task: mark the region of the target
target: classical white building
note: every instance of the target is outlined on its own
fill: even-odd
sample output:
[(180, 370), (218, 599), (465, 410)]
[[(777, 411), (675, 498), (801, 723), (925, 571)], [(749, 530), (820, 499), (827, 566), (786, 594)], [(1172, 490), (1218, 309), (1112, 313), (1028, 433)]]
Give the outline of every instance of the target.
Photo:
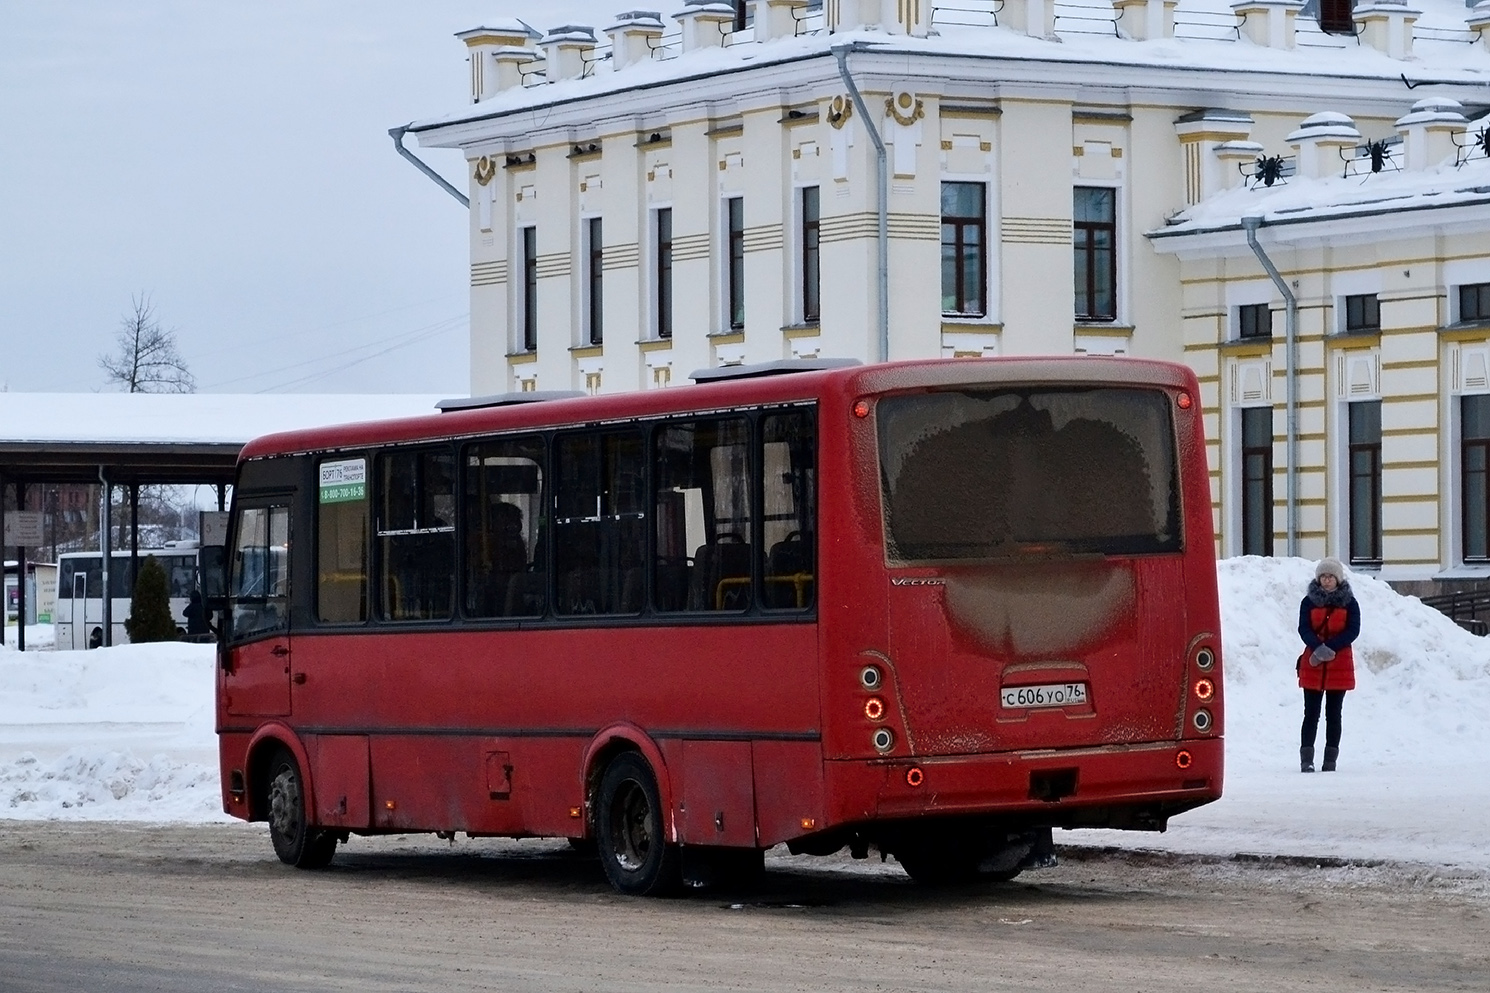
[[(1079, 0), (949, 0), (958, 10), (919, 0), (753, 0), (745, 5), (690, 0), (675, 14), (624, 12), (601, 31), (567, 24), (543, 34), (516, 20), (462, 32), (472, 68), (469, 105), (407, 127), (423, 147), (460, 149), (467, 162), (471, 244), (472, 394), (538, 389), (630, 390), (678, 384), (699, 367), (815, 356), (894, 358), (1062, 353), (1121, 354), (1190, 361), (1200, 374), (1211, 419), (1215, 509), (1221, 552), (1339, 553), (1396, 579), (1490, 575), (1486, 500), (1455, 498), (1479, 449), (1463, 449), (1460, 395), (1477, 388), (1457, 371), (1490, 340), (1454, 301), (1490, 258), (1474, 206), (1458, 199), (1437, 227), (1404, 237), (1392, 209), (1365, 226), (1345, 195), (1310, 199), (1311, 225), (1292, 225), (1283, 195), (1336, 174), (1370, 195), (1399, 172), (1422, 179), (1472, 141), (1478, 105), (1490, 102), (1490, 7), (1467, 9), (1454, 0), (1310, 0)], [(1374, 471), (1377, 517), (1368, 529), (1351, 500), (1351, 429), (1380, 439)], [(1340, 314), (1370, 306), (1380, 321), (1379, 342)], [(1351, 402), (1379, 401), (1375, 436)], [(1370, 352), (1371, 394), (1360, 393), (1358, 352)], [(1413, 112), (1435, 119), (1416, 131)]]

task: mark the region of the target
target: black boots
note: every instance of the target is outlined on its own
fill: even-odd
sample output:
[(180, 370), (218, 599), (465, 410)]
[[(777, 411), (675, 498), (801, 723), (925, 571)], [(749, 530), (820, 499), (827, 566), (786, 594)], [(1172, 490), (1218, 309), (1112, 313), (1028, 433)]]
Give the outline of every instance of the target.
[[(1311, 746), (1305, 746), (1300, 748), (1300, 771), (1303, 773), (1311, 773), (1315, 772), (1314, 761), (1314, 748)], [(1328, 767), (1333, 770), (1333, 764)]]
[(1326, 772), (1331, 772), (1336, 771), (1336, 762), (1339, 750), (1338, 747), (1326, 747), (1324, 751), (1323, 760), (1321, 767), (1321, 771)]

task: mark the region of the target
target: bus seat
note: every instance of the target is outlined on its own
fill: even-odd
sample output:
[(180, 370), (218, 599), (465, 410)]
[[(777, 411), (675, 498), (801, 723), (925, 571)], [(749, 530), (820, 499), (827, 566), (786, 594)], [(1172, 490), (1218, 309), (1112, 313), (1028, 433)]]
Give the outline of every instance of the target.
[(571, 570), (563, 574), (559, 592), (559, 612), (566, 614), (595, 614), (611, 612), (605, 587), (605, 572), (597, 568), (584, 567)]
[(617, 607), (617, 612), (627, 614), (640, 613), (645, 601), (645, 587), (644, 570), (638, 566), (625, 569), (622, 576), (621, 593)]
[(768, 607), (788, 609), (808, 606), (812, 601), (812, 575), (815, 567), (812, 558), (814, 536), (795, 531), (771, 547), (766, 563), (767, 579), (764, 589), (764, 598)]
[(502, 616), (511, 617), (528, 617), (541, 615), (545, 612), (546, 584), (546, 574), (538, 572), (513, 573), (507, 588)]
[(746, 609), (750, 603), (751, 545), (735, 539), (739, 536), (726, 534), (720, 536), (722, 540), (699, 547), (694, 558), (694, 567), (690, 585), (688, 609), (705, 611)]
[(687, 609), (690, 587), (690, 565), (686, 559), (670, 559), (658, 558), (655, 565), (655, 587), (654, 592), (655, 608), (660, 611), (678, 611)]

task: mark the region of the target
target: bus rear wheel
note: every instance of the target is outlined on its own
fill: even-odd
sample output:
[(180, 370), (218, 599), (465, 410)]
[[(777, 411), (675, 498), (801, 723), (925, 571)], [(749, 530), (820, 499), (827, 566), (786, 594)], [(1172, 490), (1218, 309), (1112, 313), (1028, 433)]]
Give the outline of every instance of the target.
[(605, 770), (599, 786), (596, 819), (596, 840), (602, 865), (608, 880), (617, 891), (625, 895), (658, 896), (674, 893), (681, 885), (680, 856), (678, 847), (666, 842), (660, 796), (655, 777), (645, 760), (635, 752), (626, 752), (616, 757)]
[(268, 820), (272, 844), (279, 859), (286, 864), (305, 869), (323, 868), (333, 859), (338, 839), (336, 834), (314, 828), (310, 825), (305, 804), (304, 780), (294, 756), (287, 750), (281, 749), (273, 757), (270, 764), (267, 796)]

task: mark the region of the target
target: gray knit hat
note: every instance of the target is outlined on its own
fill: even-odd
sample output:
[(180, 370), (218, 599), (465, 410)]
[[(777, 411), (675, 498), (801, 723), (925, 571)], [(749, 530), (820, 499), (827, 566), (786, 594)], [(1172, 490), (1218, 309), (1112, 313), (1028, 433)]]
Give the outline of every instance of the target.
[(1318, 562), (1315, 571), (1316, 579), (1328, 574), (1335, 576), (1337, 580), (1344, 580), (1346, 574), (1343, 564), (1335, 557), (1325, 557)]

